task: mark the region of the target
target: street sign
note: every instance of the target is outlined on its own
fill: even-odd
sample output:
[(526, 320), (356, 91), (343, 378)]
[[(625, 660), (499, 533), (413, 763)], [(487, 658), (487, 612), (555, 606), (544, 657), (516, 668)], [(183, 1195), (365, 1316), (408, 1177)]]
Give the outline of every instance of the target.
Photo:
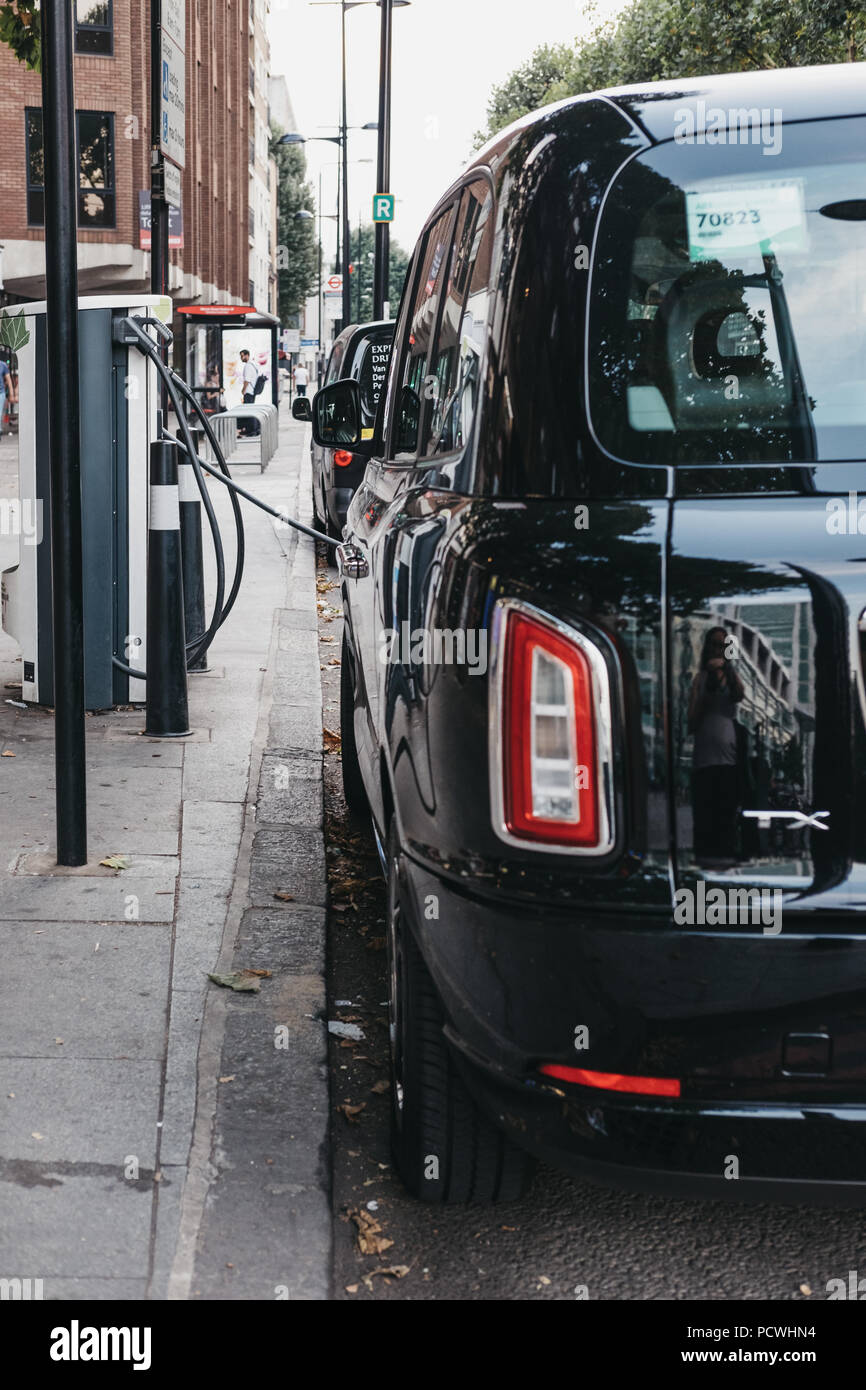
[(394, 219), (395, 194), (380, 194), (376, 193), (373, 198), (373, 223), (391, 223)]
[(317, 346), (318, 342), (317, 338), (302, 338), (300, 344), (300, 348), (309, 348)]
[(163, 166), (164, 186), (164, 199), (174, 209), (180, 209), (182, 205), (182, 179), (181, 170), (175, 165), (166, 161)]
[[(141, 250), (151, 250), (151, 232), (152, 228), (151, 213), (151, 195), (149, 190), (139, 190), (139, 245)], [(179, 207), (169, 205), (169, 249), (180, 249), (184, 246), (182, 213)]]
[(185, 50), (185, 20), (186, 0), (162, 0), (161, 9), (161, 22), (162, 26), (175, 43), (181, 50)]
[(299, 329), (286, 329), (283, 334), (283, 350), (288, 353), (296, 352), (300, 350), (301, 344), (301, 337)]
[(181, 168), (185, 166), (185, 94), (186, 80), (185, 57), (185, 0), (161, 0), (161, 66), (160, 89), (160, 151)]
[(334, 273), (327, 278), (326, 285), (326, 292), (338, 293), (342, 292), (343, 277), (342, 274)]

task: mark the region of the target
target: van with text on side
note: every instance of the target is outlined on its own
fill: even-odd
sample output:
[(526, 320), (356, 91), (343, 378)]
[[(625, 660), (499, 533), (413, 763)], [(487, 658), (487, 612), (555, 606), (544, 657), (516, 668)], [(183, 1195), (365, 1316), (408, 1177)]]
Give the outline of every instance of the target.
[[(313, 514), (314, 526), (334, 538), (342, 537), (348, 505), (365, 469), (381, 390), (387, 374), (394, 326), (392, 321), (379, 321), (371, 323), (351, 325), (342, 331), (334, 342), (323, 381), (325, 386), (344, 377), (358, 381), (361, 411), (361, 434), (355, 449), (325, 448), (311, 443)], [(293, 403), (293, 417), (303, 420), (310, 420), (310, 402), (303, 397)]]
[[(370, 815), (386, 870), (394, 1156), (404, 1183), (433, 1202), (504, 1199), (523, 1190), (532, 1154), (604, 1182), (673, 1193), (860, 1203), (866, 1199), (866, 703), (866, 158), (866, 64), (657, 83), (574, 98), (530, 115), (495, 137), (433, 208), (410, 265), (370, 461), (350, 507), (340, 561), (345, 619), (342, 704), (343, 779), (351, 806)], [(352, 449), (362, 420), (358, 384), (342, 380), (319, 393), (313, 426), (318, 441)]]

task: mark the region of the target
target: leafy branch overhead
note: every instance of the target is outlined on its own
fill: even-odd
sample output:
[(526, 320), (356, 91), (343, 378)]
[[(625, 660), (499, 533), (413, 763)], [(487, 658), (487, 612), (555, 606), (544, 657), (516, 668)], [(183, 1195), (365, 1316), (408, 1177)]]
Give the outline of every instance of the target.
[(39, 71), (41, 67), (41, 21), (39, 0), (14, 0), (14, 3), (0, 3), (0, 42), (6, 44), (29, 69)]

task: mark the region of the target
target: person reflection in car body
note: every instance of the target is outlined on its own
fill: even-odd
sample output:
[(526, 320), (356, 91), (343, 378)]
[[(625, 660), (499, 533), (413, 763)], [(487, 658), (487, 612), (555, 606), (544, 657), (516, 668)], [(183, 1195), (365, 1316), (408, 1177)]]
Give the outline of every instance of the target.
[(700, 668), (692, 683), (688, 712), (688, 730), (694, 735), (693, 774), (694, 849), (697, 860), (734, 860), (737, 852), (738, 765), (739, 755), (736, 721), (736, 707), (745, 697), (744, 687), (726, 651), (729, 635), (723, 627), (713, 627), (706, 633), (701, 654)]

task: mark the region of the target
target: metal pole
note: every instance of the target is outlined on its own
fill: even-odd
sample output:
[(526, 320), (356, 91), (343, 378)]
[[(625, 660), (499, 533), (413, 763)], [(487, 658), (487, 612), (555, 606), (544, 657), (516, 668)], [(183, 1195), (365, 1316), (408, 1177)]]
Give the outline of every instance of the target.
[(318, 345), (318, 350), (321, 355), (322, 347), (322, 236), (322, 173), (320, 169), (319, 178), (318, 223), (318, 288), (317, 311)]
[(87, 863), (82, 529), (77, 281), (77, 239), (78, 169), (73, 69), (72, 6), (63, 2), (42, 6), (42, 72), (48, 380), (54, 689), (57, 863), (64, 866), (79, 866)]
[(361, 323), (361, 303), (362, 281), (362, 214), (359, 212), (356, 273), (357, 277), (357, 322)]
[[(164, 197), (164, 190), (160, 141), (161, 88), (162, 78), (161, 17), (161, 0), (151, 0), (151, 121), (152, 137), (151, 160), (151, 292), (161, 296), (168, 295), (169, 269), (169, 209)], [(160, 394), (163, 419), (168, 416), (168, 394), (164, 380), (160, 375)], [(168, 358), (167, 348), (160, 343), (159, 352), (167, 364)]]
[[(377, 154), (377, 193), (390, 193), (391, 66), (392, 34), (392, 0), (380, 0), (381, 17), (379, 100)], [(386, 303), (389, 299), (389, 257), (390, 227), (388, 223), (377, 222), (375, 226), (375, 252), (374, 271), (373, 320), (384, 318)]]
[(342, 206), (343, 232), (342, 297), (343, 329), (351, 322), (352, 307), (351, 300), (351, 287), (349, 273), (350, 243), (350, 231), (348, 197), (348, 150), (347, 97), (346, 30), (346, 0), (342, 0), (341, 7), (342, 33), (342, 121), (341, 130), (342, 152)]

